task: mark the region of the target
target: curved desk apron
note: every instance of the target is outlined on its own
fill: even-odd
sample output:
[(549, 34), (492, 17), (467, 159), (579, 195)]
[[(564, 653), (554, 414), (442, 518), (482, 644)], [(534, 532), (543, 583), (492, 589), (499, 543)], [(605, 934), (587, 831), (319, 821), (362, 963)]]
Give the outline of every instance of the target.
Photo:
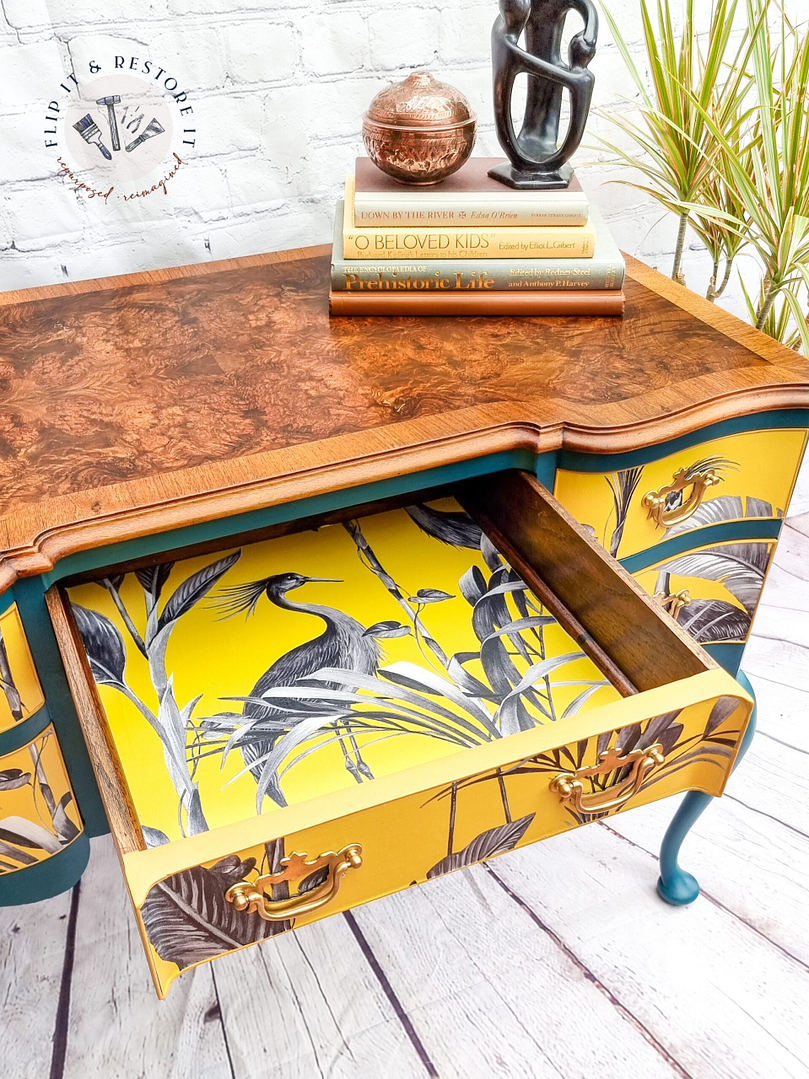
[[(70, 691), (46, 595), (66, 580), (180, 550), (215, 550), (288, 522), (519, 468), (532, 473), (693, 639), (735, 676), (804, 450), (809, 419), (809, 362), (630, 258), (625, 319), (333, 319), (327, 313), (329, 249), (309, 249), (6, 294), (0, 298), (0, 360), (4, 400), (0, 462), (3, 495), (0, 522), (0, 774), (0, 903), (34, 901), (73, 885), (85, 867), (89, 837), (108, 831), (109, 793), (99, 789)], [(676, 820), (665, 847), (661, 895), (673, 903), (693, 900), (698, 888), (677, 866), (678, 846), (706, 796), (695, 794)]]

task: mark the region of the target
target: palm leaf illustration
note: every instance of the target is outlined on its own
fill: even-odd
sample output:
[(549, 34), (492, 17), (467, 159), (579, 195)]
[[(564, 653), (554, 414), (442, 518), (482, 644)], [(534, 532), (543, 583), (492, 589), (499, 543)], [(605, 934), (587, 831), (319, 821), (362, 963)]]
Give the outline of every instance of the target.
[(241, 551), (237, 551), (214, 562), (198, 571), (181, 583), (168, 600), (158, 621), (158, 627), (162, 629), (186, 613), (213, 588), (219, 580), (239, 559)]
[(0, 686), (6, 698), (13, 719), (18, 723), (23, 717), (23, 704), (18, 690), (15, 683), (8, 656), (7, 649), (3, 636), (2, 630), (0, 627)]
[(681, 611), (678, 620), (683, 629), (697, 641), (703, 644), (744, 640), (750, 628), (752, 619), (748, 612), (726, 601), (715, 599), (693, 599), (688, 607)]
[(459, 548), (480, 549), (481, 529), (465, 512), (441, 511), (424, 504), (416, 504), (406, 507), (406, 512), (422, 531), (441, 542)]
[(0, 791), (18, 789), (28, 784), (31, 779), (31, 772), (24, 772), (18, 768), (10, 768), (0, 772)]
[(660, 572), (681, 576), (690, 576), (721, 583), (742, 605), (751, 617), (758, 601), (770, 556), (770, 544), (763, 542), (738, 542), (705, 549), (680, 556), (660, 567)]
[(147, 937), (161, 959), (174, 963), (181, 969), (253, 942), (268, 938), (291, 927), (288, 922), (275, 923), (262, 920), (258, 914), (241, 912), (225, 899), (225, 893), (230, 886), (243, 879), (256, 866), (253, 858), (243, 861), (236, 856), (228, 856), (209, 869), (200, 866), (187, 869), (160, 882), (151, 888), (141, 910)]
[(615, 472), (605, 478), (612, 494), (615, 519), (615, 525), (610, 539), (609, 549), (611, 556), (616, 557), (623, 536), (627, 517), (631, 501), (639, 484), (643, 469), (641, 465)]
[(72, 604), (72, 613), (95, 681), (100, 685), (121, 686), (124, 682), (126, 653), (122, 637), (113, 623), (104, 615), (76, 604)]
[(460, 851), (447, 856), (433, 866), (426, 874), (427, 879), (432, 879), (514, 849), (520, 841), (534, 818), (535, 814), (530, 814), (519, 819), (485, 831), (476, 837)]
[(783, 510), (778, 509), (774, 511), (771, 503), (753, 496), (747, 496), (744, 502), (741, 496), (724, 495), (705, 500), (686, 520), (667, 528), (667, 536), (671, 536), (704, 526), (747, 519), (783, 517)]

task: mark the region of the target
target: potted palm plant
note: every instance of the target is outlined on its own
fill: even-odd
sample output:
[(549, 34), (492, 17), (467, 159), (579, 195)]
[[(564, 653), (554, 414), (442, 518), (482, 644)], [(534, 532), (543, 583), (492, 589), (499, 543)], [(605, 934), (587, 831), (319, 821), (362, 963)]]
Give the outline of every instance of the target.
[[(695, 230), (713, 263), (707, 298), (716, 301), (731, 280), (740, 251), (754, 253), (760, 272), (758, 288), (742, 285), (751, 322), (767, 334), (809, 353), (809, 335), (805, 312), (809, 282), (809, 35), (791, 23), (777, 0), (743, 0), (715, 0), (705, 43), (697, 35), (696, 0), (658, 0), (653, 18), (647, 0), (639, 0), (649, 81), (641, 75), (613, 15), (606, 9), (605, 16), (639, 95), (638, 115), (617, 114), (606, 116), (628, 139), (628, 149), (602, 139), (617, 161), (634, 171), (624, 182), (645, 192), (680, 219), (671, 277), (685, 285), (682, 258), (688, 228)], [(673, 6), (682, 2), (682, 31), (676, 33)]]

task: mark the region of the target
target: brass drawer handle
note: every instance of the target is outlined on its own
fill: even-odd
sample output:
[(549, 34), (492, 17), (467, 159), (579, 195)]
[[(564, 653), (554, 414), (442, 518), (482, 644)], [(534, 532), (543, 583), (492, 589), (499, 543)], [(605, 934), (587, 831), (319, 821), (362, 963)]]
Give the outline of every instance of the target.
[[(349, 870), (358, 868), (362, 865), (361, 848), (360, 844), (351, 844), (339, 851), (325, 853), (310, 861), (305, 854), (294, 853), (282, 859), (280, 871), (259, 876), (255, 882), (242, 881), (230, 887), (225, 896), (226, 900), (234, 905), (237, 910), (249, 913), (256, 912), (263, 919), (269, 921), (283, 921), (312, 912), (321, 908), (337, 895), (343, 877)], [(270, 900), (264, 893), (273, 886), (286, 882), (293, 882), (309, 876), (321, 868), (328, 868), (326, 880), (311, 890), (293, 895), (286, 899)]]
[[(607, 812), (621, 807), (639, 790), (646, 777), (664, 762), (663, 748), (660, 743), (655, 743), (648, 748), (635, 750), (625, 754), (617, 747), (601, 752), (597, 766), (578, 768), (575, 772), (561, 773), (550, 782), (550, 790), (560, 796), (562, 803), (568, 803), (579, 813)], [(602, 791), (584, 794), (584, 780), (621, 770), (627, 766), (631, 767), (630, 774), (623, 781)]]
[[(657, 527), (667, 528), (687, 520), (701, 504), (709, 487), (716, 485), (723, 479), (715, 469), (710, 468), (693, 473), (683, 467), (674, 474), (671, 484), (665, 485), (657, 491), (647, 493), (642, 500), (642, 505), (649, 510), (648, 517), (654, 521)], [(679, 506), (666, 510), (666, 501), (669, 496), (683, 491), (691, 485), (691, 493)]]
[(688, 589), (682, 589), (677, 592), (667, 594), (663, 592), (656, 593), (654, 598), (659, 601), (661, 605), (671, 616), (676, 621), (681, 610), (691, 604), (692, 598)]

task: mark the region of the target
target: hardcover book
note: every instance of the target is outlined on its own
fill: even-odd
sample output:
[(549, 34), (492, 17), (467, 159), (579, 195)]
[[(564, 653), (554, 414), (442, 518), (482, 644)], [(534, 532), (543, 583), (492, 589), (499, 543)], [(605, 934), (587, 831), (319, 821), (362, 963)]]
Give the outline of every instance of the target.
[(331, 286), (334, 291), (364, 292), (405, 291), (432, 292), (468, 291), (581, 291), (621, 289), (624, 281), (625, 267), (623, 258), (599, 211), (593, 206), (590, 211), (596, 239), (593, 257), (584, 259), (466, 259), (404, 258), (400, 260), (350, 259), (344, 257), (342, 245), (344, 206), (342, 199), (337, 206), (331, 268)]
[(581, 227), (554, 226), (450, 227), (437, 226), (391, 227), (356, 227), (353, 214), (354, 178), (349, 176), (346, 182), (343, 235), (343, 252), (347, 258), (388, 260), (421, 256), (425, 258), (452, 259), (592, 258), (595, 236), (591, 222)]
[(619, 316), (623, 314), (625, 299), (622, 290), (599, 291), (593, 290), (584, 292), (558, 291), (541, 291), (514, 293), (500, 291), (471, 292), (419, 293), (414, 292), (376, 293), (330, 292), (330, 315), (401, 317), (416, 316), (568, 316), (576, 317)]
[(435, 186), (415, 188), (400, 184), (382, 172), (365, 156), (355, 160), (355, 227), (380, 226), (531, 226), (585, 226), (588, 219), (588, 199), (575, 176), (566, 190), (528, 191), (512, 190), (488, 176), (488, 170), (500, 161), (495, 158), (471, 158), (455, 173)]

